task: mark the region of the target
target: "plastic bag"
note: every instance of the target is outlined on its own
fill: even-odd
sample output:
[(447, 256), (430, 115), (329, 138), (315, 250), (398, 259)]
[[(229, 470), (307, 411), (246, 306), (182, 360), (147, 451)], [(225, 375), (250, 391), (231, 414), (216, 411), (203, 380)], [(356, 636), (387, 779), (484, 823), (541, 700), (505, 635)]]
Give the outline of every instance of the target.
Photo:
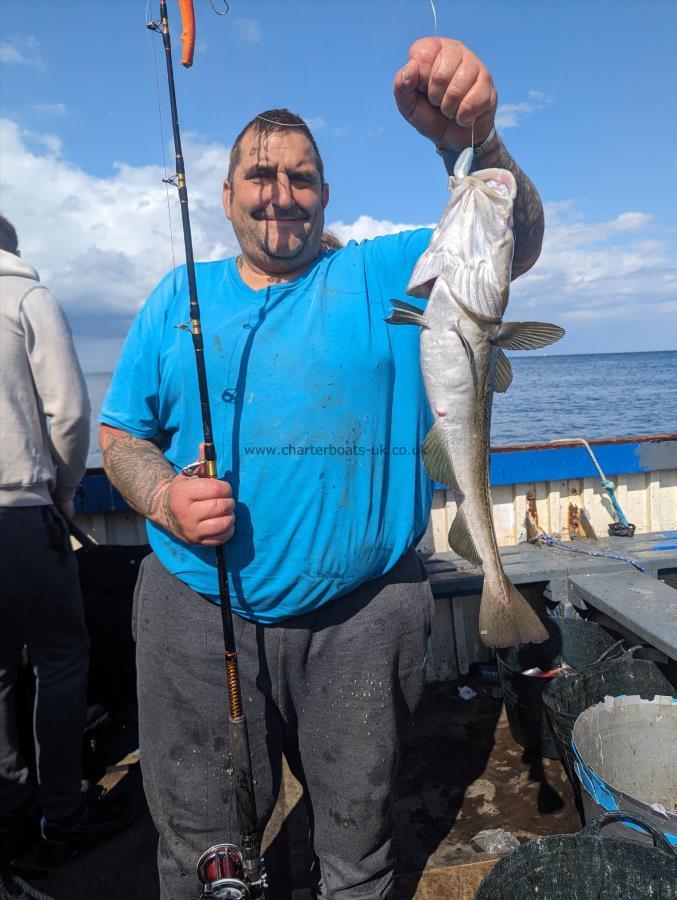
[(512, 833), (501, 828), (496, 829), (489, 829), (478, 832), (471, 840), (483, 850), (487, 852), (496, 853), (507, 853), (520, 847), (520, 842)]
[(472, 699), (477, 696), (477, 693), (471, 688), (467, 686), (462, 686), (458, 688), (458, 695), (461, 699), (466, 700)]

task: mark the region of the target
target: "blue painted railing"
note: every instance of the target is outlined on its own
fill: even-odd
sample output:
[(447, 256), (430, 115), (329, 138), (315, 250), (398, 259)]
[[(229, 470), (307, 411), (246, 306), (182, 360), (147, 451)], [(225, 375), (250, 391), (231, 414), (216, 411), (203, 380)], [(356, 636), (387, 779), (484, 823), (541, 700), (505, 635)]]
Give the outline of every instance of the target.
[[(492, 450), (490, 464), (490, 478), (492, 485), (505, 485), (562, 480), (599, 476), (586, 449), (579, 445), (563, 446), (559, 443), (556, 447), (545, 445), (497, 448)], [(627, 439), (602, 440), (589, 442), (602, 469), (607, 476), (673, 469), (677, 469), (677, 434)]]
[[(553, 481), (599, 476), (585, 448), (579, 445), (556, 445), (538, 444), (493, 448), (490, 457), (490, 476), (492, 485), (505, 485)], [(600, 465), (607, 476), (673, 469), (677, 469), (677, 433), (629, 438), (618, 438), (589, 441)], [(127, 505), (101, 469), (89, 469), (76, 500), (76, 512), (87, 513), (130, 510)]]

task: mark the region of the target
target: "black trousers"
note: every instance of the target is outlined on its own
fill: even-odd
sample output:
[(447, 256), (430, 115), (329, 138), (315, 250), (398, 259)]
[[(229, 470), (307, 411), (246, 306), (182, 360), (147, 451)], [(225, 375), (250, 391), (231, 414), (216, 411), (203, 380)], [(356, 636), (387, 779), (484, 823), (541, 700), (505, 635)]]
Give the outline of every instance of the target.
[(19, 753), (15, 702), (16, 684), (25, 644), (37, 679), (34, 718), (36, 754), (42, 812), (47, 819), (59, 819), (72, 813), (80, 804), (82, 735), (85, 722), (89, 645), (75, 558), (64, 519), (54, 505), (28, 507), (0, 507), (0, 812), (7, 812), (27, 799), (33, 790), (26, 765)]

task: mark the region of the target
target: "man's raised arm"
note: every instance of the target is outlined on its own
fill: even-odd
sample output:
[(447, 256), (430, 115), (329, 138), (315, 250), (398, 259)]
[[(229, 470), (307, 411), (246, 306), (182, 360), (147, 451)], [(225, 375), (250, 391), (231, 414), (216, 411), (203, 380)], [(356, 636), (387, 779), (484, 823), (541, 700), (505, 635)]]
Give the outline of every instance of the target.
[(173, 534), (185, 543), (214, 546), (224, 543), (232, 537), (234, 530), (234, 502), (230, 485), (220, 480), (203, 477), (188, 478), (176, 473), (158, 446), (151, 441), (138, 439), (124, 431), (104, 424), (100, 427), (99, 440), (106, 474), (130, 506), (146, 518)]
[(460, 42), (448, 39), (428, 37), (417, 41), (410, 47), (408, 63), (396, 74), (394, 89), (397, 105), (404, 118), (422, 134), (434, 142), (442, 155), (450, 175), (459, 150), (473, 143), (475, 147), (483, 145), (477, 163), (481, 168), (500, 167), (512, 171), (517, 183), (517, 194), (513, 208), (515, 244), (512, 272), (513, 279), (533, 266), (540, 254), (544, 229), (544, 221), (542, 203), (534, 185), (512, 158), (494, 129), (497, 96), (492, 77), (484, 64)]

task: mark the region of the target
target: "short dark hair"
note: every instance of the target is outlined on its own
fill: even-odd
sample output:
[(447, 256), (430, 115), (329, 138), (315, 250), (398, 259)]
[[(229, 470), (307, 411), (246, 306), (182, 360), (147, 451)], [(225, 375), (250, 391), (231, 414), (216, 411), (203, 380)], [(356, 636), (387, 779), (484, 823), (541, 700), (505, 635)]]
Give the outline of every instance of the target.
[(4, 250), (11, 253), (16, 254), (18, 249), (18, 239), (16, 231), (14, 227), (4, 216), (0, 215), (0, 249)]
[(275, 132), (279, 132), (291, 127), (297, 129), (309, 140), (315, 151), (317, 158), (317, 165), (322, 184), (324, 181), (324, 169), (322, 159), (314, 137), (304, 119), (298, 115), (285, 108), (277, 108), (261, 112), (246, 124), (235, 140), (231, 149), (227, 179), (231, 181), (235, 169), (241, 160), (241, 143), (245, 135), (251, 130), (259, 136), (265, 136)]

